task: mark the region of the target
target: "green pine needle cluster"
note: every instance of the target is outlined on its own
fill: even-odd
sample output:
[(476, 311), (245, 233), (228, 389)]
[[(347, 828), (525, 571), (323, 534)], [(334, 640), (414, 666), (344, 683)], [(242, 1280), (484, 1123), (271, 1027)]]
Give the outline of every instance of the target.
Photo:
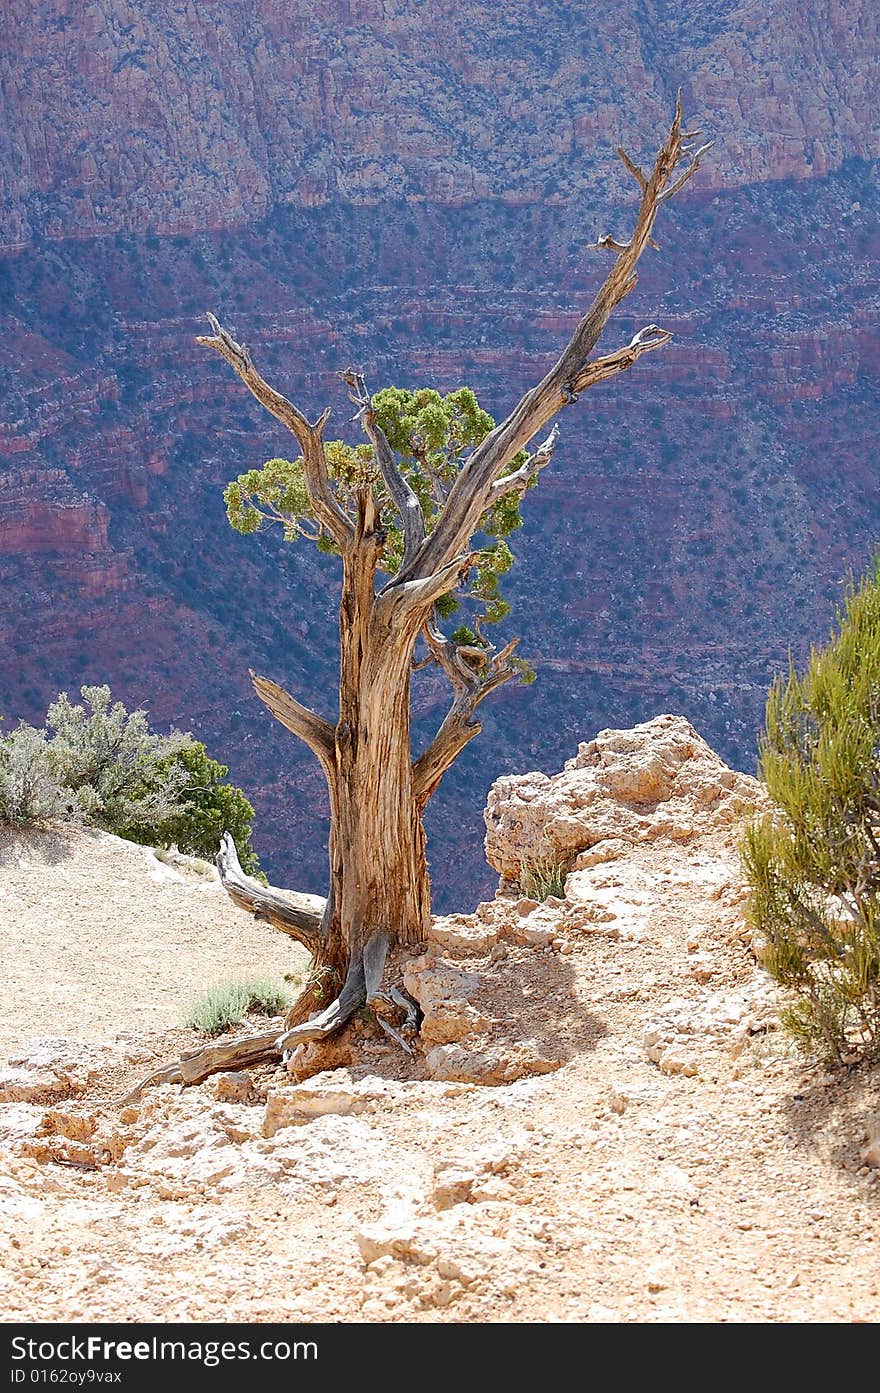
[[(371, 398), (376, 418), (396, 456), (399, 468), (419, 500), (428, 534), (436, 524), (448, 492), (466, 460), (496, 424), (467, 386), (443, 395), (430, 388), (411, 390), (390, 386)], [(275, 459), (230, 481), (224, 492), (228, 521), (238, 531), (246, 535), (276, 524), (286, 541), (311, 540), (321, 552), (336, 553), (336, 546), (321, 528), (311, 510), (303, 474), (303, 460)], [(511, 607), (501, 594), (500, 583), (515, 561), (506, 539), (522, 525), (518, 494), (513, 492), (499, 499), (480, 521), (476, 562), (468, 583), (458, 591), (443, 596), (435, 607), (441, 621), (454, 615), (465, 602), (470, 614), (468, 627), (474, 644), (480, 645), (479, 626), (498, 623), (508, 616)], [(369, 486), (379, 507), (385, 539), (379, 565), (384, 573), (394, 576), (402, 564), (404, 540), (400, 520), (389, 496), (369, 444), (349, 445), (338, 439), (324, 443), (329, 476), (338, 502), (350, 515), (357, 490)], [(535, 673), (522, 659), (510, 663), (519, 669), (522, 681), (534, 681)], [(506, 472), (513, 472), (528, 460), (523, 450), (511, 462)]]
[(852, 585), (827, 646), (813, 650), (802, 674), (791, 668), (770, 689), (760, 747), (760, 772), (777, 810), (747, 827), (740, 850), (750, 890), (750, 919), (765, 942), (764, 965), (794, 996), (783, 1022), (803, 1049), (837, 1060), (874, 1054), (880, 1044), (880, 564), (858, 586)]

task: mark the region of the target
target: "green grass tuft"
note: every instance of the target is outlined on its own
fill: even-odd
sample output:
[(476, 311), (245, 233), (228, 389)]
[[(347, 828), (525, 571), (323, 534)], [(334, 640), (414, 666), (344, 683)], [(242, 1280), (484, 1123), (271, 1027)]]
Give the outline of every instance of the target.
[(240, 983), (230, 982), (213, 985), (191, 1004), (184, 1018), (184, 1026), (210, 1036), (215, 1036), (240, 1023), (248, 1013), (272, 1016), (279, 1014), (290, 1004), (291, 998), (284, 987), (265, 979), (253, 979)]
[(551, 897), (565, 899), (565, 886), (567, 871), (566, 863), (558, 863), (547, 858), (533, 863), (520, 863), (519, 886), (525, 896), (538, 901), (543, 901)]

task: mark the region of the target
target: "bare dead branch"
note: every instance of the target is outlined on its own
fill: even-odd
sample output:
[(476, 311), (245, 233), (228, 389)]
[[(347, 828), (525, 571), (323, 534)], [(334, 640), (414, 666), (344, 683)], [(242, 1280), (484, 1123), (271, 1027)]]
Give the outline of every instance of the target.
[(399, 586), (396, 578), (383, 588), (379, 598), (389, 600), (401, 611), (427, 611), (437, 600), (457, 587), (466, 577), (476, 559), (476, 553), (465, 552), (444, 563), (435, 573), (425, 575)]
[(670, 200), (688, 181), (697, 171), (701, 165), (703, 155), (714, 146), (714, 140), (705, 143), (692, 153), (688, 166), (672, 185), (659, 195), (658, 202), (664, 203)]
[(329, 778), (335, 774), (336, 759), (334, 731), (330, 723), (300, 703), (276, 683), (249, 670), (249, 674), (256, 693), (279, 722), (304, 742), (314, 752)]
[[(457, 661), (456, 645), (439, 633), (434, 625), (426, 626), (426, 639), (453, 686), (454, 700), (432, 742), (413, 764), (413, 791), (417, 806), (422, 810), (438, 787), (445, 773), (468, 743), (482, 731), (481, 723), (474, 719), (474, 713), (481, 702), (495, 690), (518, 675), (518, 669), (509, 663), (520, 639), (513, 639), (489, 661), (488, 671), (476, 672), (465, 663)], [(485, 657), (489, 660), (492, 650), (486, 650)]]
[(445, 773), (468, 743), (482, 732), (481, 722), (472, 719), (472, 713), (465, 701), (455, 700), (430, 745), (413, 763), (413, 798), (419, 810), (423, 810), (438, 787)]
[[(586, 249), (610, 250), (618, 254), (626, 252), (630, 248), (630, 243), (622, 243), (613, 238), (610, 234), (604, 234), (599, 237), (595, 243), (589, 245)], [(659, 245), (652, 236), (647, 239), (647, 245), (651, 246), (654, 250), (660, 250)]]
[(452, 486), (437, 526), (420, 548), (415, 560), (399, 572), (396, 583), (400, 585), (433, 574), (467, 546), (490, 499), (492, 487), (515, 455), (565, 406), (575, 400), (579, 391), (632, 364), (641, 353), (669, 341), (663, 330), (640, 342), (633, 341), (623, 355), (613, 353), (590, 369), (590, 357), (614, 310), (636, 285), (635, 267), (645, 248), (653, 243), (653, 226), (661, 204), (673, 196), (696, 171), (707, 146), (694, 153), (684, 174), (676, 173), (684, 155), (680, 93), (673, 122), (642, 188), (633, 232), (628, 242), (610, 239), (605, 243), (615, 254), (615, 262), (556, 363), (537, 386), (527, 392), (507, 418), (484, 438), (465, 463)]
[(671, 333), (654, 325), (649, 325), (633, 337), (629, 344), (613, 353), (592, 361), (585, 366), (580, 376), (572, 383), (571, 390), (574, 396), (591, 386), (631, 367), (642, 354), (664, 346), (672, 338)]
[(355, 419), (359, 419), (372, 446), (387, 490), (401, 519), (404, 536), (403, 566), (409, 564), (425, 536), (424, 518), (419, 500), (399, 468), (388, 440), (378, 422), (362, 375), (351, 369), (338, 373), (349, 389), (350, 398), (359, 408)]
[(323, 938), (323, 916), (325, 904), (323, 897), (281, 890), (263, 884), (243, 871), (232, 836), (227, 831), (222, 838), (216, 862), (222, 884), (233, 903), (250, 913), (258, 920), (264, 920), (301, 943), (313, 952)]
[(592, 246), (597, 249), (606, 250), (611, 250), (618, 254), (621, 254), (629, 250), (630, 244), (617, 241), (609, 234), (602, 234)]
[(491, 487), (489, 497), (489, 506), (493, 505), (498, 499), (515, 490), (523, 494), (531, 481), (550, 463), (559, 438), (559, 425), (555, 422), (551, 433), (528, 460), (513, 473), (502, 476)]
[(210, 336), (197, 336), (196, 342), (215, 351), (229, 363), (253, 396), (295, 436), (303, 456), (303, 474), (311, 505), (317, 518), (337, 544), (343, 548), (350, 542), (353, 532), (352, 526), (332, 492), (323, 447), (323, 430), (330, 413), (328, 407), (315, 423), (310, 423), (296, 406), (268, 385), (254, 367), (248, 349), (237, 343), (211, 313), (207, 315), (214, 333)]
[[(458, 644), (444, 635), (437, 625), (434, 619), (430, 618), (425, 624), (422, 631), (430, 656), (429, 661), (436, 663), (446, 675), (455, 692), (463, 691), (473, 686), (477, 680), (473, 668), (467, 663), (463, 649), (468, 646)], [(485, 659), (484, 651), (480, 650), (481, 656)]]
[(635, 179), (642, 191), (646, 190), (647, 180), (643, 172), (630, 158), (622, 147), (618, 146), (617, 151), (618, 155), (629, 172)]

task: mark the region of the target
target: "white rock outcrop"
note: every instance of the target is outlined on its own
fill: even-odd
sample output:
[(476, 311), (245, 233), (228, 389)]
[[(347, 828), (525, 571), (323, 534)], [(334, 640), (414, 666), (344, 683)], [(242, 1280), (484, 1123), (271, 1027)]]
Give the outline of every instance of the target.
[(590, 864), (591, 849), (613, 839), (619, 846), (664, 837), (679, 841), (737, 821), (766, 798), (757, 779), (729, 768), (683, 716), (665, 714), (627, 730), (606, 730), (579, 746), (578, 752), (554, 777), (538, 772), (500, 778), (492, 785), (484, 812), (486, 858), (508, 883), (517, 883), (523, 867), (558, 866), (574, 869), (578, 856), (586, 854), (584, 865)]

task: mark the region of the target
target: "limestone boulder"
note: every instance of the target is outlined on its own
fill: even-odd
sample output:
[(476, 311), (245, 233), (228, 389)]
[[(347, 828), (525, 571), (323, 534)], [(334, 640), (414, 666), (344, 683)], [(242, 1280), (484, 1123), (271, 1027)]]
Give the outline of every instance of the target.
[(767, 802), (758, 780), (729, 768), (683, 716), (664, 714), (630, 729), (601, 731), (592, 741), (581, 743), (576, 755), (553, 777), (537, 772), (500, 778), (491, 786), (484, 814), (486, 829), (485, 850), (488, 861), (508, 884), (519, 883), (523, 867), (543, 868), (562, 865), (569, 869), (591, 865), (590, 849), (602, 847), (597, 860), (614, 859), (630, 845), (662, 837), (682, 841), (735, 822)]
[(0, 1102), (40, 1102), (83, 1094), (96, 1076), (109, 1051), (109, 1047), (88, 1046), (61, 1037), (33, 1041), (25, 1051), (10, 1058), (7, 1064), (0, 1069)]

